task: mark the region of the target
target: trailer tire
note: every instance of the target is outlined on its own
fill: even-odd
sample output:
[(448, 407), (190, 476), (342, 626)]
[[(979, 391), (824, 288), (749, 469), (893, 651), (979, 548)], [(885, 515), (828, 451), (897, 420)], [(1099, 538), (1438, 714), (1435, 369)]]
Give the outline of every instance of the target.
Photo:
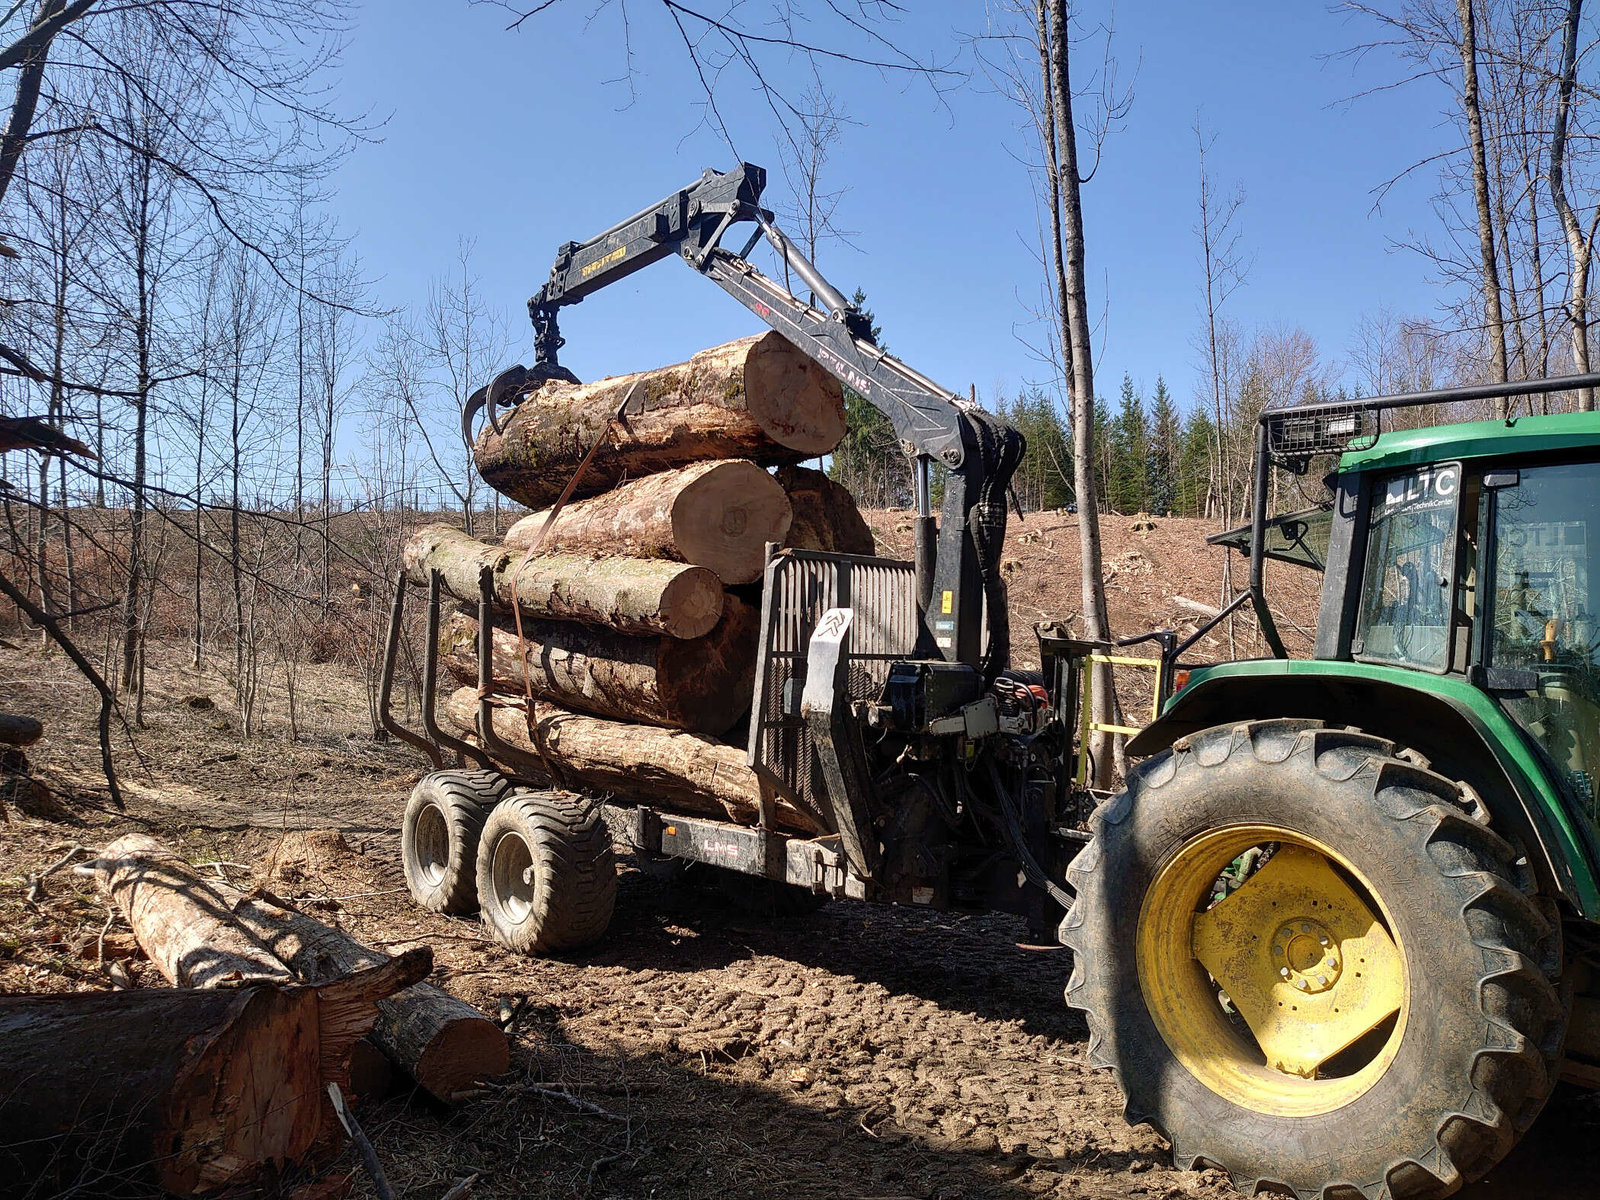
[[(1308, 1200), (1391, 1200), (1447, 1196), (1500, 1161), (1536, 1116), (1552, 1089), (1568, 1012), (1553, 982), (1561, 936), (1537, 901), (1525, 860), (1485, 824), (1473, 793), (1395, 753), (1393, 742), (1304, 720), (1266, 720), (1197, 732), (1135, 768), (1123, 793), (1100, 807), (1091, 820), (1092, 841), (1067, 872), (1077, 897), (1060, 931), (1075, 960), (1066, 998), (1088, 1018), (1090, 1063), (1116, 1073), (1130, 1124), (1149, 1123), (1170, 1139), (1178, 1168), (1222, 1167), (1243, 1193), (1287, 1192)], [(1269, 845), (1261, 869), (1234, 892), (1214, 890), (1214, 864), (1239, 863), (1247, 845)], [(1342, 996), (1347, 1034), (1308, 1051), (1337, 1018)], [(1360, 899), (1370, 917), (1349, 921), (1353, 908), (1345, 897)], [(1373, 940), (1380, 925), (1388, 948)]]
[(401, 859), (408, 890), (419, 905), (431, 911), (453, 914), (467, 914), (478, 910), (476, 871), (478, 841), (489, 813), (500, 800), (510, 782), (496, 770), (453, 770), (430, 772), (415, 785), (403, 814), (401, 834)]
[(538, 954), (575, 948), (599, 939), (613, 916), (617, 889), (617, 869), (612, 841), (600, 801), (567, 792), (512, 789), (489, 816), (480, 841), (477, 862), (477, 886), (483, 923), (495, 941), (519, 953)]

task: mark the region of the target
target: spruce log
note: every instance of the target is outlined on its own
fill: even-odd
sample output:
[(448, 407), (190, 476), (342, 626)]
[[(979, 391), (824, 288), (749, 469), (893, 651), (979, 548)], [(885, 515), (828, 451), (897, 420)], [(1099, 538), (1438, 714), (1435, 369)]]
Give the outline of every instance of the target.
[[(504, 1073), (510, 1065), (507, 1036), (476, 1008), (425, 981), (378, 1002), (378, 1018), (370, 1037), (389, 1059), (408, 1072), (422, 1087), (439, 1100), (451, 1102), (482, 1081)], [(282, 962), (303, 982), (315, 984), (390, 961), (390, 957), (303, 913), (285, 907), (263, 891), (248, 893), (221, 883), (215, 888), (228, 904), (234, 921)]]
[(493, 572), (496, 603), (509, 609), (513, 603), (528, 617), (578, 621), (628, 634), (697, 638), (712, 631), (723, 611), (723, 591), (716, 574), (704, 567), (618, 555), (601, 558), (574, 554), (542, 555), (525, 562), (524, 549), (490, 546), (450, 526), (436, 525), (421, 529), (404, 544), (403, 560), (412, 582), (426, 585), (430, 570), (440, 569), (443, 588), (456, 598), (476, 605), (479, 599), (479, 569), (487, 565)]
[(600, 494), (622, 481), (710, 459), (746, 458), (764, 465), (796, 462), (831, 452), (846, 432), (841, 385), (775, 332), (699, 352), (686, 363), (580, 385), (549, 381), (521, 401), (501, 423), (501, 434), (486, 423), (473, 450), (479, 471), (487, 484), (531, 508), (549, 507), (558, 499), (593, 444), (612, 425), (620, 404), (632, 392), (627, 414), (615, 424), (576, 484), (573, 499)]
[[(729, 730), (752, 706), (760, 613), (730, 594), (717, 627), (704, 638), (685, 640), (665, 637), (637, 639), (558, 622), (523, 621), (526, 655), (509, 620), (497, 619), (493, 633), (494, 658), (491, 674), (494, 689), (513, 695), (523, 694), (530, 680), (535, 697), (590, 714), (719, 736)], [(444, 667), (461, 682), (476, 685), (479, 677), (477, 649), (478, 621), (462, 612), (441, 619), (440, 654)]]
[[(693, 734), (624, 723), (572, 713), (548, 704), (536, 704), (534, 725), (530, 731), (525, 702), (515, 697), (495, 696), (494, 729), (507, 742), (544, 760), (559, 774), (555, 781), (564, 786), (580, 783), (594, 789), (613, 792), (624, 799), (673, 811), (702, 814), (754, 826), (759, 816), (760, 784), (742, 749)], [(456, 726), (470, 733), (476, 729), (477, 689), (461, 687), (446, 700), (442, 710)], [(780, 825), (812, 834), (826, 832), (810, 817), (778, 797), (775, 814)]]
[(325, 1090), (329, 1081), (347, 1089), (350, 1052), (377, 1017), (376, 1001), (422, 979), (431, 969), (431, 951), (420, 947), (383, 965), (315, 988), (263, 982), (227, 989), (167, 989), (0, 997), (0, 1176), (39, 1195), (101, 1193), (112, 1183), (146, 1177), (166, 1192), (183, 1195), (273, 1184), (283, 1168), (305, 1160), (337, 1137)]
[(782, 543), (790, 531), (793, 509), (779, 482), (753, 462), (738, 459), (707, 462), (631, 480), (606, 493), (565, 506), (545, 531), (548, 510), (522, 517), (506, 532), (506, 545), (526, 548), (544, 532), (540, 550), (671, 559), (710, 568), (727, 585), (753, 582), (761, 577), (767, 541)]
[(141, 947), (165, 978), (175, 986), (205, 988), (258, 980), (292, 983), (291, 972), (232, 920), (224, 898), (157, 839), (144, 834), (128, 834), (111, 842), (90, 866), (99, 886), (121, 907)]
[(876, 554), (875, 539), (850, 492), (821, 471), (799, 466), (785, 466), (776, 471), (776, 481), (788, 495), (794, 515), (785, 546), (802, 549), (857, 555), (872, 556)]

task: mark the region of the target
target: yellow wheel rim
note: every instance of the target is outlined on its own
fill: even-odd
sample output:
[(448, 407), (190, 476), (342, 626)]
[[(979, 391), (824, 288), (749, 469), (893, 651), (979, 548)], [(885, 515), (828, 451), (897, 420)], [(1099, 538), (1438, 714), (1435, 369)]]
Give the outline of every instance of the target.
[[(1140, 912), (1135, 953), (1145, 1003), (1159, 1031), (1180, 1063), (1211, 1090), (1242, 1107), (1267, 1114), (1307, 1116), (1339, 1108), (1362, 1095), (1389, 1067), (1402, 1039), (1408, 989), (1404, 952), (1391, 935), (1394, 925), (1376, 892), (1348, 860), (1317, 840), (1281, 827), (1252, 823), (1212, 830), (1187, 842), (1159, 869)], [(1224, 900), (1211, 904), (1214, 885), (1222, 871), (1243, 853), (1270, 843), (1278, 847), (1267, 862)]]

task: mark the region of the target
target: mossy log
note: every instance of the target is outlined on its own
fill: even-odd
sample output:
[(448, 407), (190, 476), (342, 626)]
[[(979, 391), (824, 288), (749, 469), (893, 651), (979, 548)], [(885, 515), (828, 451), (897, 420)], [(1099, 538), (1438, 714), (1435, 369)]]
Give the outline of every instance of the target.
[(490, 546), (450, 526), (434, 525), (419, 530), (404, 544), (403, 561), (413, 583), (426, 584), (431, 570), (440, 570), (443, 589), (459, 600), (475, 604), (479, 601), (479, 572), (484, 566), (492, 569), (495, 601), (507, 609), (515, 605), (527, 617), (577, 621), (631, 635), (697, 638), (709, 633), (721, 617), (724, 602), (721, 581), (706, 567), (623, 555), (543, 554), (528, 560), (522, 548)]
[[(523, 644), (508, 620), (498, 620), (493, 630), (492, 687), (512, 695), (523, 694), (530, 682), (535, 698), (595, 715), (719, 736), (732, 727), (752, 707), (759, 615), (753, 607), (729, 595), (719, 624), (705, 637), (687, 640), (665, 637), (631, 638), (566, 623), (523, 621)], [(478, 682), (477, 620), (459, 611), (440, 621), (440, 662), (458, 681), (474, 685)]]
[[(490, 486), (533, 509), (548, 507), (557, 500), (597, 439), (607, 436), (578, 481), (572, 498), (601, 494), (623, 481), (712, 459), (744, 458), (763, 465), (792, 463), (831, 452), (846, 432), (840, 384), (775, 332), (702, 351), (685, 363), (578, 385), (549, 381), (524, 398), (501, 422), (501, 433), (486, 423), (473, 450), (479, 472)], [(627, 414), (616, 420), (617, 409), (631, 393)]]
[[(514, 697), (495, 696), (494, 728), (503, 740), (547, 762), (559, 776), (554, 782), (614, 793), (619, 799), (672, 811), (706, 815), (754, 826), (759, 816), (760, 784), (742, 749), (698, 735), (619, 722), (569, 712), (552, 705), (537, 703), (531, 729), (524, 701)], [(476, 729), (477, 695), (475, 688), (460, 688), (447, 699), (442, 709), (454, 725), (470, 733)], [(813, 819), (778, 797), (774, 814), (779, 825), (810, 834), (824, 832)]]
[(506, 545), (521, 548), (538, 543), (542, 551), (671, 559), (709, 568), (726, 584), (744, 584), (759, 579), (764, 563), (766, 542), (782, 543), (789, 532), (794, 512), (780, 482), (752, 461), (735, 459), (707, 462), (631, 480), (604, 494), (568, 504), (550, 522), (548, 511), (535, 512), (515, 523), (506, 533)]

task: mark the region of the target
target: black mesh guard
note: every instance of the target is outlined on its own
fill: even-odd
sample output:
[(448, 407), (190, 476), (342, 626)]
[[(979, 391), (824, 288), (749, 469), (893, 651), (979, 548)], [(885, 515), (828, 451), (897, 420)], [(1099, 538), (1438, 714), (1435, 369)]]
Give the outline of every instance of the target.
[(1006, 586), (1000, 567), (1008, 517), (1007, 506), (1009, 485), (1025, 454), (1026, 440), (1016, 428), (984, 411), (974, 409), (965, 414), (973, 435), (969, 453), (977, 456), (980, 467), (980, 483), (967, 520), (985, 596), (988, 639), (980, 666), (985, 687), (989, 686), (1009, 664), (1010, 636)]

